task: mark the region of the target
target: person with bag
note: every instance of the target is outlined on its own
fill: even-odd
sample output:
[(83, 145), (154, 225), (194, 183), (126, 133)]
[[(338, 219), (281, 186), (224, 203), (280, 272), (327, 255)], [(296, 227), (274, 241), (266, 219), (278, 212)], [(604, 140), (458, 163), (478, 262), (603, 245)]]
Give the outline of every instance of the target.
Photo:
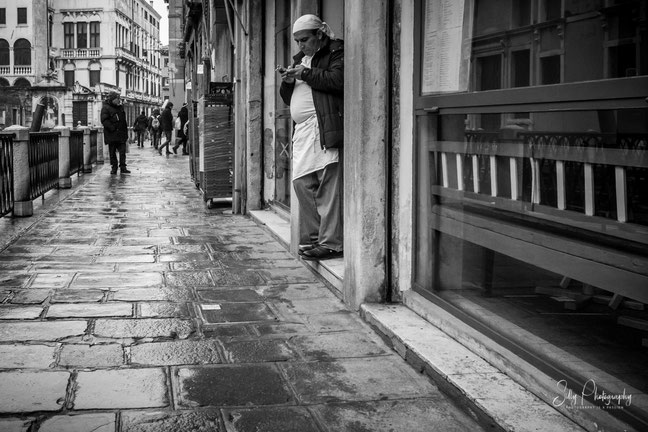
[(180, 145), (182, 145), (182, 154), (187, 156), (186, 146), (188, 138), (186, 130), (186, 126), (188, 121), (188, 112), (187, 105), (188, 104), (184, 103), (178, 114), (176, 118), (176, 127), (178, 140), (173, 148), (173, 152), (177, 155), (177, 150)]
[[(116, 92), (110, 92), (104, 102), (102, 107), (100, 116), (101, 122), (104, 128), (104, 141), (109, 147), (109, 152), (111, 167), (111, 174), (116, 174), (119, 166), (121, 174), (127, 174), (131, 172), (127, 169), (126, 158), (128, 135), (128, 125), (120, 94)], [(119, 154), (119, 162), (117, 158), (117, 151)]]
[(293, 185), (298, 201), (300, 216), (300, 240), (299, 253), (304, 260), (320, 260), (341, 257), (343, 252), (342, 208), (340, 188), (342, 174), (339, 159), (343, 141), (343, 123), (344, 57), (342, 40), (336, 38), (328, 25), (315, 15), (308, 14), (297, 19), (293, 25), (292, 33), (300, 51), (294, 58), (293, 67), (285, 68), (280, 66), (277, 70), (281, 75), (280, 96), (290, 108), (295, 127), (293, 135)]
[(161, 133), (161, 127), (159, 118), (160, 112), (158, 108), (155, 108), (152, 113), (151, 117), (149, 117), (148, 125), (149, 133), (151, 140), (151, 145), (157, 150), (160, 143)]
[(133, 128), (136, 134), (137, 138), (138, 147), (144, 147), (145, 134), (147, 129), (148, 123), (148, 118), (143, 110), (140, 115), (136, 119), (133, 125)]
[(173, 103), (167, 100), (166, 106), (161, 114), (159, 119), (161, 127), (163, 134), (161, 144), (158, 149), (158, 153), (162, 156), (162, 149), (166, 147), (166, 155), (172, 154), (169, 150), (169, 146), (172, 138), (174, 127), (173, 115), (172, 113)]

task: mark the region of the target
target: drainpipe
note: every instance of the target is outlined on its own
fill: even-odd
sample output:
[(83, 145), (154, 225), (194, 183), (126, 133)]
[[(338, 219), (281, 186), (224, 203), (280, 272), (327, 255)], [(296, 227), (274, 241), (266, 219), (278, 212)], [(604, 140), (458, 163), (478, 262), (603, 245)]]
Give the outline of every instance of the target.
[(392, 227), (392, 189), (393, 183), (392, 178), (393, 172), (392, 165), (393, 127), (393, 65), (393, 40), (394, 35), (393, 28), (394, 16), (393, 18), (394, 2), (388, 0), (387, 5), (386, 21), (387, 29), (386, 33), (387, 37), (386, 41), (387, 45), (386, 79), (387, 87), (387, 101), (386, 106), (388, 111), (386, 117), (387, 121), (385, 153), (385, 240), (385, 302), (390, 304), (393, 300), (392, 273), (392, 236), (393, 232)]

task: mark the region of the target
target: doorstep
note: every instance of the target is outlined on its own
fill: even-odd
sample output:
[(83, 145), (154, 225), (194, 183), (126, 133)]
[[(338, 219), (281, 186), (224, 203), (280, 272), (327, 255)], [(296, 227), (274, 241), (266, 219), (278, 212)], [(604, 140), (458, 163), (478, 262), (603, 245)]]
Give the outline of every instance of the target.
[[(523, 387), (479, 356), (405, 305), (363, 304), (360, 311), (361, 317), (378, 332), (385, 341), (411, 365), (431, 378), (441, 390), (454, 399), (482, 424), (489, 429), (499, 431), (554, 431), (581, 432), (594, 429), (590, 423), (584, 428)], [(288, 249), (290, 245), (290, 222), (271, 210), (249, 211), (252, 218)], [(321, 275), (341, 293), (344, 269), (343, 259), (314, 263), (303, 261)]]
[[(290, 221), (273, 211), (269, 210), (257, 210), (248, 212), (254, 221), (261, 225), (266, 227), (270, 234), (282, 244), (286, 249), (290, 250), (290, 238), (291, 234)], [(336, 291), (335, 293), (338, 297), (342, 297), (343, 288), (344, 266), (344, 262), (343, 258), (337, 258), (318, 262), (320, 261), (308, 261), (302, 260), (302, 262), (310, 267), (317, 273)]]

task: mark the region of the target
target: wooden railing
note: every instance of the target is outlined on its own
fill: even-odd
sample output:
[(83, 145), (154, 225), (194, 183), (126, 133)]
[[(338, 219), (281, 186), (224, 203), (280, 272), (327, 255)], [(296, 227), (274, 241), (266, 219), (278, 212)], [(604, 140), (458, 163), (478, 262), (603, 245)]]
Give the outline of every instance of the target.
[(648, 304), (648, 134), (561, 133), (529, 131), (508, 131), (504, 133), (467, 131), (463, 142), (453, 141), (430, 142), (430, 193), (432, 197), (432, 215), (436, 229), (564, 276)]

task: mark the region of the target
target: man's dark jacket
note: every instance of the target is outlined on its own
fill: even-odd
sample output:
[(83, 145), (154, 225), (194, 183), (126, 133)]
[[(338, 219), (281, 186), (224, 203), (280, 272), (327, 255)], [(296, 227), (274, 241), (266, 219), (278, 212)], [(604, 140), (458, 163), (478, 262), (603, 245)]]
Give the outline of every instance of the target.
[(161, 129), (165, 132), (171, 132), (174, 127), (174, 121), (172, 112), (171, 107), (167, 106), (163, 111), (159, 118), (160, 124)]
[[(343, 100), (344, 78), (344, 65), (343, 40), (333, 40), (329, 39), (326, 45), (314, 54), (310, 69), (305, 69), (301, 79), (311, 86), (316, 114), (320, 131), (320, 143), (323, 148), (341, 148), (343, 144)], [(289, 106), (295, 83), (282, 82), (280, 89), (280, 94), (284, 102)], [(301, 63), (304, 54), (301, 52), (293, 57), (294, 61), (293, 67)]]
[(111, 100), (103, 103), (102, 109), (100, 114), (101, 122), (104, 128), (104, 143), (125, 143), (128, 139), (128, 124), (126, 120), (126, 116), (122, 105), (114, 105)]

